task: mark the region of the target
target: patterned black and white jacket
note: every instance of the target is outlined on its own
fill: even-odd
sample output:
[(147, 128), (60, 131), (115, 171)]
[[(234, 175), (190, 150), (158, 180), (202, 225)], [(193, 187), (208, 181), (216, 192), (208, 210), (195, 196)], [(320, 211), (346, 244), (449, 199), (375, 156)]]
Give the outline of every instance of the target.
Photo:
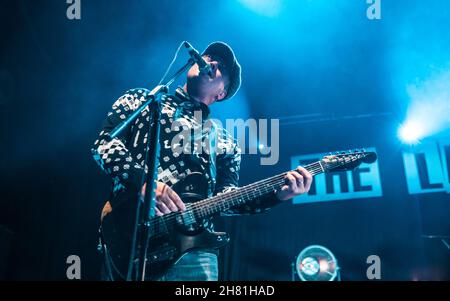
[[(209, 118), (210, 112), (207, 105), (192, 100), (183, 89), (178, 88), (173, 95), (165, 95), (162, 101), (160, 136), (160, 152), (158, 168), (158, 180), (170, 186), (194, 172), (200, 172), (208, 179), (210, 196), (225, 192), (238, 186), (241, 152), (236, 141), (222, 128), (217, 127), (215, 123)], [(117, 137), (113, 139), (108, 139), (109, 133), (135, 110), (144, 103), (150, 91), (142, 88), (136, 88), (128, 91), (113, 104), (112, 109), (108, 114), (98, 138), (95, 142), (92, 151), (93, 157), (105, 173), (112, 177), (113, 181), (112, 197), (125, 190), (136, 193), (140, 190), (142, 175), (147, 169), (145, 162), (145, 150), (149, 132), (150, 116), (148, 108), (144, 109), (133, 123)], [(278, 199), (271, 193), (243, 206), (229, 211), (224, 215), (243, 214), (250, 214), (262, 212), (279, 203)], [(188, 137), (184, 134), (188, 131), (195, 134)], [(112, 207), (117, 204), (111, 203)]]

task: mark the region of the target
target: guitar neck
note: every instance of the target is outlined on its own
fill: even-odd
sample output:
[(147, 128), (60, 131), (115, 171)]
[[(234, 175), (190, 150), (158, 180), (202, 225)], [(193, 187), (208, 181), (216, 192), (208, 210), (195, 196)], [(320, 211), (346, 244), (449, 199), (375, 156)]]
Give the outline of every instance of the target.
[[(242, 187), (241, 187), (226, 193), (209, 198), (192, 204), (192, 209), (195, 215), (201, 218), (205, 218), (221, 212), (224, 212), (232, 208), (243, 205), (249, 202), (265, 195), (281, 188), (285, 183), (285, 177), (287, 172), (283, 173)], [(320, 161), (318, 161), (305, 166), (304, 166), (313, 176), (324, 172), (324, 169)]]

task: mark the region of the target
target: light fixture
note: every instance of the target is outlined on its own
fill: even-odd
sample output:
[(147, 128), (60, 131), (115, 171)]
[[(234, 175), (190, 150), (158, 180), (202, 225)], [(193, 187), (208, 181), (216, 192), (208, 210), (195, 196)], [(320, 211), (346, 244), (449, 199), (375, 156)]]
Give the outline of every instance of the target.
[(331, 251), (324, 247), (319, 245), (311, 245), (301, 251), (299, 255), (297, 256), (295, 265), (298, 276), (302, 281), (327, 281), (340, 280), (340, 274), (339, 269), (336, 258), (331, 252)]

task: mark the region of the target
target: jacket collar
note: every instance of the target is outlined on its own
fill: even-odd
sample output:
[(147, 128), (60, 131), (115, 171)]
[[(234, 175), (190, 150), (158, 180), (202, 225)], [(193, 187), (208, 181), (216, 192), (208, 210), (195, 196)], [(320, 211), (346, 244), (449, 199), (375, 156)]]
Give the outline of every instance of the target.
[(180, 99), (181, 101), (180, 105), (185, 106), (183, 107), (189, 108), (193, 111), (197, 110), (201, 110), (203, 118), (208, 118), (210, 114), (210, 110), (208, 106), (205, 104), (197, 101), (190, 97), (188, 93), (184, 91), (181, 87), (178, 87), (175, 92), (176, 97)]

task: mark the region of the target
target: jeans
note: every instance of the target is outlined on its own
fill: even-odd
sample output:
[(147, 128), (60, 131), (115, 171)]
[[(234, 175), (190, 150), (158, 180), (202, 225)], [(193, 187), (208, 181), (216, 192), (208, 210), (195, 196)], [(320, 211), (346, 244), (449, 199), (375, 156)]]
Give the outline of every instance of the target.
[(159, 279), (161, 281), (218, 281), (218, 260), (216, 254), (204, 251), (197, 250), (189, 253), (183, 256), (175, 265), (170, 268), (164, 276)]
[[(218, 259), (216, 254), (206, 251), (196, 250), (186, 254), (164, 274), (165, 275), (156, 280), (160, 281), (218, 281)], [(110, 259), (106, 247), (104, 247), (103, 252), (104, 252), (103, 256), (104, 262), (101, 271), (101, 279), (105, 281), (110, 281), (122, 279), (123, 281), (125, 279), (125, 275), (119, 275), (113, 267), (112, 261)]]

